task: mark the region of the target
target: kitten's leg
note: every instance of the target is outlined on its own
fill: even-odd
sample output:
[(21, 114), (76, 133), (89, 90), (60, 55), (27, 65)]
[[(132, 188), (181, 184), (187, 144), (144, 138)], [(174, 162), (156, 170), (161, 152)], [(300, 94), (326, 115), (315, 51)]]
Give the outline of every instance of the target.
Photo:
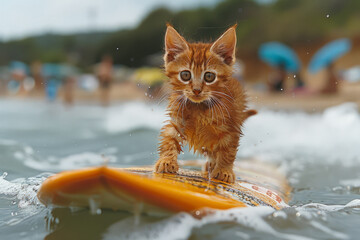
[(207, 154), (208, 159), (207, 160), (206, 164), (205, 165), (205, 171), (208, 172), (212, 172), (213, 168), (214, 169), (216, 165), (216, 156), (215, 156), (212, 154)]
[(217, 149), (216, 153), (214, 154), (216, 157), (216, 164), (213, 170), (211, 171), (210, 176), (212, 178), (231, 183), (235, 182), (236, 177), (233, 170), (233, 164), (235, 160), (236, 157), (237, 147), (231, 147), (229, 148), (225, 148)]
[(160, 135), (161, 140), (159, 148), (159, 153), (160, 157), (158, 161), (156, 162), (155, 167), (155, 172), (160, 173), (176, 173), (179, 168), (177, 161), (177, 157), (181, 150), (181, 146), (180, 145), (183, 141), (175, 127), (170, 123), (162, 128)]

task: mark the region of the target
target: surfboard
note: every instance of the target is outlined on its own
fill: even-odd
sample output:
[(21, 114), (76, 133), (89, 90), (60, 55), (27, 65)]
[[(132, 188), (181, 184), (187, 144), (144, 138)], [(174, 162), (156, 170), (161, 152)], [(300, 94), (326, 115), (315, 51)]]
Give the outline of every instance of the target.
[(154, 214), (171, 213), (183, 211), (188, 212), (197, 212), (202, 209), (226, 209), (238, 207), (245, 207), (268, 206), (278, 210), (286, 206), (289, 199), (290, 188), (285, 176), (274, 166), (256, 161), (241, 161), (233, 166), (237, 177), (236, 183), (231, 184), (206, 177), (201, 169), (204, 162), (194, 161), (185, 161), (177, 174), (162, 174), (154, 173), (152, 166), (128, 168), (116, 168), (104, 166), (61, 172), (50, 177), (43, 182), (38, 192), (38, 198), (45, 206), (78, 207), (84, 207), (119, 210), (132, 212), (137, 211)]

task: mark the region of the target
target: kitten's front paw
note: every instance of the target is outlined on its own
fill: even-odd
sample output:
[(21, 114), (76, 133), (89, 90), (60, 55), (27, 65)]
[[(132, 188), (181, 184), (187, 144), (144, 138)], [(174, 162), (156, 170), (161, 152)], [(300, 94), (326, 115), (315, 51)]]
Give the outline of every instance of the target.
[(235, 177), (236, 177), (232, 169), (232, 167), (227, 168), (221, 167), (216, 167), (211, 171), (210, 176), (210, 177), (218, 180), (230, 183), (234, 183), (235, 181)]
[(158, 173), (175, 173), (178, 171), (179, 167), (177, 161), (172, 159), (162, 158), (158, 160), (155, 165), (155, 172)]
[(215, 170), (216, 164), (216, 162), (208, 160), (205, 165), (205, 172), (209, 172), (209, 171), (211, 172), (214, 168)]

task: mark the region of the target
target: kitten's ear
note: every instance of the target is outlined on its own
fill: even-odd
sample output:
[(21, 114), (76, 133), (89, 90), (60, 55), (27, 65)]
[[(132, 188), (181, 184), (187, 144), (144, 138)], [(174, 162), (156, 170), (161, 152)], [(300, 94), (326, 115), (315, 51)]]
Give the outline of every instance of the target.
[(235, 30), (237, 25), (235, 23), (235, 25), (231, 27), (219, 38), (214, 42), (210, 49), (213, 53), (217, 54), (222, 57), (225, 63), (229, 65), (233, 64), (235, 62), (235, 58), (236, 42), (237, 41), (236, 36), (236, 32)]
[(186, 41), (171, 25), (167, 24), (167, 28), (165, 36), (165, 54), (164, 59), (166, 64), (174, 60), (176, 56), (177, 55), (182, 52), (188, 49), (188, 45)]

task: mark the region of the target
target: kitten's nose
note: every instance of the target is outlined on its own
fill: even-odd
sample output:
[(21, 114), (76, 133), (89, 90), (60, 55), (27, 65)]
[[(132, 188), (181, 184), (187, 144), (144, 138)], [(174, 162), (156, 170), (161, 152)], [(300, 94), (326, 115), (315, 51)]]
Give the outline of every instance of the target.
[(199, 95), (200, 94), (202, 90), (200, 89), (195, 88), (194, 90), (193, 88), (193, 92), (195, 95)]

